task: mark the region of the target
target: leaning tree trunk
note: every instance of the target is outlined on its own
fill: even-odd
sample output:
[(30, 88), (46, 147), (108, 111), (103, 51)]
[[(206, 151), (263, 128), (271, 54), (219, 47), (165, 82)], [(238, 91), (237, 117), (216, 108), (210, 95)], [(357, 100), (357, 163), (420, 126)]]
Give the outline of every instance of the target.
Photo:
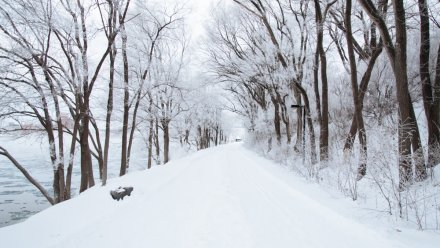
[(10, 154), (7, 150), (0, 146), (0, 155), (4, 156), (10, 160), (22, 173), (33, 185), (37, 187), (37, 188), (48, 201), (53, 205), (57, 203), (44, 188), (41, 184), (36, 181), (20, 163)]
[(141, 97), (141, 89), (139, 89), (137, 93), (136, 101), (133, 112), (132, 117), (132, 123), (130, 131), (130, 133), (128, 141), (127, 160), (127, 168), (129, 168), (131, 154), (132, 146), (134, 138), (134, 133), (137, 126), (137, 113), (140, 105)]

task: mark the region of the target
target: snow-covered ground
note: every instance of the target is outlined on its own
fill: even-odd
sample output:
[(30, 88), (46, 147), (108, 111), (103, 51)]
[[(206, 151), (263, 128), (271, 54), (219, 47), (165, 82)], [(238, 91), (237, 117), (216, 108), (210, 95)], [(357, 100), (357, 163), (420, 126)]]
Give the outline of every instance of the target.
[[(124, 177), (112, 179), (106, 187), (94, 187), (73, 199), (50, 208), (35, 215), (21, 223), (0, 229), (0, 238), (2, 247), (182, 247), (241, 247), (351, 247), (438, 247), (440, 237), (438, 233), (429, 231), (421, 232), (401, 225), (397, 227), (384, 220), (372, 218), (368, 210), (359, 209), (355, 204), (302, 179), (285, 168), (271, 162), (248, 150), (240, 142), (201, 151), (147, 171), (134, 172)], [(131, 196), (115, 202), (108, 193), (119, 186), (133, 186), (134, 190)]]
[[(9, 225), (19, 222), (40, 211), (49, 207), (50, 205), (42, 195), (22, 174), (6, 157), (0, 156), (0, 228)], [(20, 138), (13, 136), (2, 135), (0, 138), (0, 143), (28, 170), (31, 175), (45, 187), (48, 191), (52, 193), (53, 174), (50, 161), (47, 142), (42, 138), (37, 135), (30, 135)], [(120, 135), (114, 133), (111, 137), (108, 178), (113, 178), (119, 176), (120, 154)], [(146, 168), (146, 144), (140, 139), (135, 139), (133, 145), (132, 160), (130, 164), (129, 172), (143, 170)], [(79, 150), (75, 158), (75, 164), (73, 168), (72, 189), (72, 195), (78, 194), (80, 182)], [(183, 156), (187, 151), (175, 144), (171, 144), (173, 150), (172, 159)], [(99, 184), (98, 166), (94, 166), (94, 172), (96, 183)]]

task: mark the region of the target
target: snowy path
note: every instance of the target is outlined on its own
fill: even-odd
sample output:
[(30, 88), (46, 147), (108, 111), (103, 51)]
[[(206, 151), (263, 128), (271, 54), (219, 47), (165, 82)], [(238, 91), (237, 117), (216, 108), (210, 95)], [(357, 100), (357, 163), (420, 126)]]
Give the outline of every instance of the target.
[[(0, 229), (0, 242), (2, 247), (166, 247), (174, 248), (183, 247), (199, 248), (230, 247), (244, 248), (249, 247), (293, 247), (297, 248), (328, 247), (348, 248), (379, 247), (408, 247), (400, 243), (388, 239), (386, 235), (375, 231), (344, 216), (308, 197), (303, 189), (297, 188), (278, 177), (270, 162), (247, 150), (240, 144), (232, 144), (199, 152), (150, 171), (136, 173), (111, 181), (107, 187), (97, 187), (86, 192), (75, 199), (51, 208), (36, 215), (23, 223)], [(133, 195), (120, 202), (113, 201), (108, 194), (108, 190), (120, 185), (134, 185)]]

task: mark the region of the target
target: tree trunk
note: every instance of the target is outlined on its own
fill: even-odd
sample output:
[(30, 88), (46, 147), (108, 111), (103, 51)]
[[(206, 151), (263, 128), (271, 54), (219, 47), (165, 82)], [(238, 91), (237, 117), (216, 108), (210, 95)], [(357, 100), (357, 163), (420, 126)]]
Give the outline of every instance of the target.
[(321, 105), (321, 99), (319, 91), (319, 58), (318, 45), (316, 48), (314, 61), (313, 68), (313, 82), (315, 98), (316, 109), (318, 118), (318, 121), (321, 125), (322, 119), (321, 121), (322, 116)]
[(0, 146), (0, 155), (2, 155), (8, 158), (22, 173), (33, 185), (37, 187), (37, 188), (44, 197), (48, 200), (51, 205), (55, 205), (57, 203), (43, 187), (42, 185), (35, 180), (19, 162), (11, 155), (9, 153), (7, 150)]
[(81, 110), (81, 114), (82, 118), (81, 123), (80, 138), (81, 160), (81, 178), (80, 193), (91, 187), (95, 185), (94, 180), (91, 155), (89, 141), (89, 122), (90, 122), (88, 113), (89, 109), (88, 104), (88, 99), (85, 99)]
[[(320, 160), (324, 161), (328, 160), (329, 153), (328, 146), (328, 142), (329, 135), (328, 124), (329, 120), (328, 113), (328, 92), (327, 69), (327, 61), (325, 52), (323, 46), (324, 17), (322, 15), (321, 8), (318, 0), (314, 0), (315, 6), (315, 12), (316, 16), (315, 21), (316, 21), (317, 37), (317, 53), (319, 54), (321, 74), (321, 99), (322, 108), (320, 111), (321, 115), (320, 122)], [(315, 56), (315, 68), (317, 63)], [(313, 69), (317, 70), (316, 68)]]
[[(105, 135), (103, 155), (103, 162), (101, 174), (102, 186), (106, 185), (108, 170), (108, 156), (110, 140), (111, 124), (111, 119), (113, 108), (113, 91), (115, 67), (115, 63), (117, 51), (116, 48), (116, 43), (108, 41), (108, 44), (112, 43), (109, 55), (110, 64), (109, 67), (109, 87), (106, 118)], [(111, 39), (111, 35), (115, 34), (116, 16), (116, 11), (113, 4), (111, 2), (108, 7), (110, 8), (108, 20), (108, 35), (107, 40)]]
[(359, 92), (357, 78), (357, 71), (356, 60), (354, 50), (351, 24), (351, 20), (352, 0), (346, 0), (346, 8), (344, 21), (346, 28), (346, 37), (348, 53), (350, 67), (350, 71), (352, 90), (353, 99), (355, 108), (354, 115), (356, 120), (356, 124), (358, 131), (360, 146), (359, 163), (357, 175), (357, 180), (361, 179), (365, 176), (367, 167), (366, 163), (367, 157), (366, 131), (364, 125), (362, 114), (362, 105), (361, 100), (359, 96)]
[(137, 93), (137, 95), (136, 102), (134, 107), (132, 119), (132, 123), (129, 137), (128, 142), (127, 161), (127, 168), (129, 168), (131, 152), (134, 137), (134, 133), (137, 126), (136, 122), (138, 109), (139, 109), (141, 98), (141, 89), (139, 89)]
[(395, 60), (394, 62), (395, 66), (396, 90), (399, 108), (399, 133), (399, 175), (400, 179), (399, 186), (401, 190), (405, 189), (407, 185), (412, 183), (413, 177), (411, 151), (411, 136), (417, 135), (419, 134), (413, 133), (417, 124), (412, 115), (413, 107), (409, 95), (407, 72), (406, 35), (406, 29), (405, 12), (403, 0), (393, 0), (395, 20), (396, 32)]
[(152, 153), (153, 143), (154, 121), (152, 117), (151, 117), (149, 129), (148, 140), (148, 157), (147, 168), (150, 169), (152, 165)]
[[(382, 43), (380, 43), (377, 48), (375, 48), (368, 64), (366, 71), (365, 71), (361, 80), (359, 92), (359, 99), (361, 106), (361, 111), (363, 108), (363, 103), (366, 90), (367, 91), (371, 76), (376, 61), (382, 52), (383, 48)], [(344, 147), (344, 151), (347, 151), (352, 149), (355, 138), (358, 129), (357, 127), (356, 118), (357, 117), (353, 116), (349, 133), (345, 142)]]
[(116, 48), (114, 44), (111, 49), (113, 50), (109, 53), (110, 63), (110, 70), (109, 87), (107, 107), (106, 120), (105, 134), (104, 149), (104, 157), (102, 169), (102, 186), (106, 185), (108, 169), (108, 156), (110, 140), (111, 124), (111, 119), (113, 108), (113, 92), (114, 76), (115, 68)]
[(439, 112), (438, 101), (436, 101), (436, 96), (434, 96), (436, 90), (431, 83), (430, 70), (430, 28), (429, 21), (428, 4), (426, 0), (418, 0), (419, 13), (420, 19), (420, 52), (419, 57), (420, 61), (419, 68), (423, 96), (424, 108), (427, 121), (428, 133), (428, 166), (431, 167), (439, 163), (439, 157), (434, 154), (438, 152), (438, 148), (440, 140), (439, 121)]
[(129, 108), (129, 79), (128, 70), (127, 43), (127, 36), (125, 30), (125, 26), (122, 22), (120, 24), (122, 44), (122, 52), (124, 73), (124, 99), (123, 106), (124, 104), (123, 110), (124, 108), (123, 115), (122, 140), (121, 153), (121, 157), (120, 176), (126, 175), (127, 163), (127, 138), (128, 130)]
[(66, 177), (66, 186), (65, 191), (66, 199), (70, 199), (71, 197), (71, 182), (73, 167), (75, 155), (77, 137), (80, 121), (79, 114), (77, 110), (76, 111), (76, 115), (74, 116), (75, 120), (73, 129), (71, 142), (70, 149), (69, 162)]
[[(281, 118), (285, 126), (287, 142), (287, 144), (290, 144), (291, 142), (291, 134), (290, 123), (290, 119), (288, 114), (287, 109), (285, 102), (285, 97), (284, 100), (278, 92), (277, 93), (277, 100), (279, 103), (279, 104), (281, 111)], [(287, 98), (287, 95), (286, 96)]]
[(169, 160), (169, 144), (170, 140), (169, 133), (169, 122), (168, 120), (164, 120), (162, 123), (163, 135), (164, 141), (163, 139), (164, 152), (163, 150), (164, 158), (164, 164), (166, 164)]
[(281, 143), (281, 122), (280, 115), (279, 104), (275, 98), (274, 97), (270, 97), (272, 98), (272, 102), (274, 106), (274, 117), (273, 122), (274, 120), (274, 125), (277, 142), (278, 145), (282, 144)]
[[(302, 150), (298, 147), (302, 147), (302, 143), (303, 121), (303, 111), (301, 108), (297, 108), (296, 111), (297, 118), (296, 125), (296, 142), (294, 146), (294, 150), (298, 152), (298, 151)], [(296, 104), (301, 106), (302, 105), (301, 96), (298, 90), (294, 89), (294, 95), (296, 102)]]
[(434, 152), (428, 154), (432, 157), (427, 160), (430, 161), (429, 167), (432, 167), (440, 163), (440, 156), (437, 155), (440, 150), (440, 43), (437, 52), (436, 70), (435, 80), (433, 88), (434, 89), (433, 98), (433, 102), (432, 113), (431, 118), (435, 121), (436, 125), (433, 128), (433, 138), (432, 143), (434, 144), (430, 149)]
[(159, 165), (161, 164), (160, 155), (160, 151), (159, 134), (159, 121), (157, 117), (156, 116), (155, 125), (155, 130), (154, 141), (156, 150), (156, 154), (157, 164)]

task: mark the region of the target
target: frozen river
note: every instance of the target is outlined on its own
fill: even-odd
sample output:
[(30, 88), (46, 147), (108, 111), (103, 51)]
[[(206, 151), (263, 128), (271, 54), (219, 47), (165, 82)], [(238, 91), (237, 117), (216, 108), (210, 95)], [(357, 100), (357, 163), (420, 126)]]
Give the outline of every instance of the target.
[[(24, 219), (50, 206), (47, 201), (33, 185), (29, 183), (25, 177), (21, 173), (9, 160), (0, 155), (0, 227), (12, 224)], [(31, 175), (39, 181), (46, 189), (51, 190), (52, 178), (52, 171), (44, 145), (38, 141), (38, 139), (29, 137), (25, 138), (15, 139), (4, 136), (0, 138), (0, 143), (29, 171)]]
[[(50, 206), (46, 199), (41, 194), (21, 173), (9, 160), (0, 155), (0, 227), (10, 225), (21, 221)], [(7, 136), (0, 136), (0, 144), (10, 152), (29, 172), (35, 179), (39, 182), (51, 193), (53, 192), (52, 184), (53, 174), (47, 150), (47, 144), (39, 138), (31, 137), (20, 138), (18, 139)], [(143, 152), (142, 147), (142, 142), (138, 142), (134, 145), (133, 152), (132, 161), (130, 165), (132, 171), (145, 169), (145, 159), (141, 158), (136, 158), (136, 154), (140, 156)], [(120, 158), (117, 151), (110, 152), (113, 156), (109, 158), (109, 178), (116, 177), (119, 173)], [(72, 194), (78, 194), (80, 178), (79, 164), (76, 164), (73, 169), (72, 188)], [(114, 140), (111, 145), (115, 149), (119, 149), (119, 140)], [(95, 179), (97, 184), (99, 184), (99, 179)], [(95, 178), (99, 173), (95, 171)]]

